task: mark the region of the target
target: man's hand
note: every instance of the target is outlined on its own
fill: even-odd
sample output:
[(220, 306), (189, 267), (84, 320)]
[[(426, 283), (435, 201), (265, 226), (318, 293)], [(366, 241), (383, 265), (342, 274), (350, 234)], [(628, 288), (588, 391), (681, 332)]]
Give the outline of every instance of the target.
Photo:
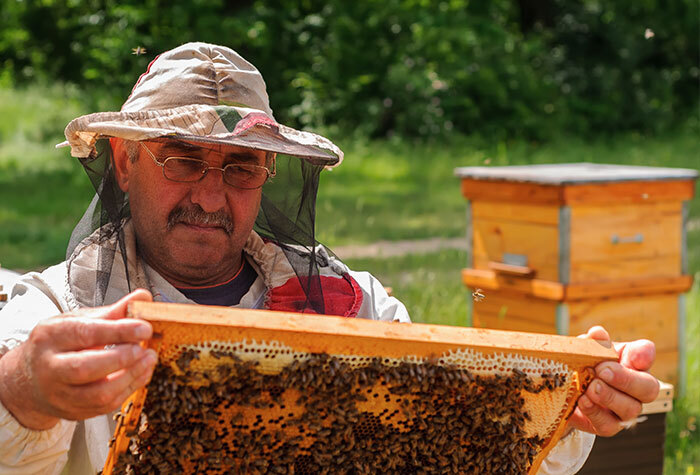
[(128, 302), (139, 300), (150, 301), (152, 297), (147, 290), (138, 289), (111, 306), (89, 309), (44, 320), (35, 327), (26, 341), (0, 358), (0, 401), (23, 426), (37, 431), (52, 428), (60, 419), (81, 420), (110, 412), (118, 408), (129, 395), (149, 381), (157, 359), (155, 352), (141, 347), (139, 343), (152, 337), (152, 329), (149, 323), (142, 320), (124, 318)]
[[(578, 402), (577, 407), (568, 422), (568, 428), (574, 428), (603, 436), (613, 436), (625, 427), (620, 422), (634, 420), (642, 410), (642, 403), (652, 402), (657, 396), (659, 391), (659, 381), (646, 371), (652, 366), (655, 356), (655, 346), (650, 340), (638, 340), (633, 342), (613, 343), (619, 357), (619, 362), (605, 362), (595, 366), (596, 376)], [(610, 341), (609, 334), (601, 327), (597, 326), (590, 329), (587, 334), (580, 337)]]

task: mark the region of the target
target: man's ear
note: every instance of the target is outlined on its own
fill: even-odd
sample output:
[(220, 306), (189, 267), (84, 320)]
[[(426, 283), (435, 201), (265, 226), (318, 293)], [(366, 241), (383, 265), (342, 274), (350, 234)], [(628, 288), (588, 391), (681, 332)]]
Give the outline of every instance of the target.
[(110, 145), (112, 150), (113, 162), (116, 180), (118, 185), (123, 192), (128, 192), (129, 174), (132, 167), (132, 163), (128, 156), (125, 145), (123, 140), (119, 138), (110, 138)]

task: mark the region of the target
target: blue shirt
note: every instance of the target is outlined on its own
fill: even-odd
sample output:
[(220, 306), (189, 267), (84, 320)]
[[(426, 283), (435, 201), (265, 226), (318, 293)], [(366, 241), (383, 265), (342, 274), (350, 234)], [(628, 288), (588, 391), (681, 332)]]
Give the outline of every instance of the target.
[(199, 304), (206, 305), (230, 306), (238, 304), (240, 300), (248, 291), (257, 277), (257, 273), (250, 263), (244, 257), (242, 269), (230, 280), (224, 283), (212, 286), (184, 288), (177, 288), (183, 295)]

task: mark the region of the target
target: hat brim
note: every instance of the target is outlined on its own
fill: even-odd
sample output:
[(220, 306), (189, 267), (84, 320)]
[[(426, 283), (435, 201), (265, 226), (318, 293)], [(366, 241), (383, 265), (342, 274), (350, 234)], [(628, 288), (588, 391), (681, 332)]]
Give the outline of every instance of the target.
[(78, 158), (88, 157), (94, 152), (97, 139), (113, 137), (137, 141), (167, 137), (201, 143), (231, 145), (299, 157), (319, 166), (334, 167), (340, 164), (343, 158), (343, 152), (327, 138), (310, 132), (298, 130), (279, 124), (262, 111), (243, 107), (227, 106), (190, 105), (166, 110), (151, 110), (135, 112), (105, 112), (91, 114), (74, 119), (65, 129), (67, 143), (71, 148), (71, 155)]

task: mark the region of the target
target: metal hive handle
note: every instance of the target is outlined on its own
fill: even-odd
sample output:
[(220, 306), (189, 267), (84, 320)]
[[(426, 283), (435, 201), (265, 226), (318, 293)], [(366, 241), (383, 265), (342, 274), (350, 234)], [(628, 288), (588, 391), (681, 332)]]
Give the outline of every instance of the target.
[(625, 237), (621, 237), (617, 234), (613, 234), (611, 237), (611, 243), (614, 244), (637, 243), (642, 243), (644, 238), (642, 233), (638, 233), (633, 236)]

